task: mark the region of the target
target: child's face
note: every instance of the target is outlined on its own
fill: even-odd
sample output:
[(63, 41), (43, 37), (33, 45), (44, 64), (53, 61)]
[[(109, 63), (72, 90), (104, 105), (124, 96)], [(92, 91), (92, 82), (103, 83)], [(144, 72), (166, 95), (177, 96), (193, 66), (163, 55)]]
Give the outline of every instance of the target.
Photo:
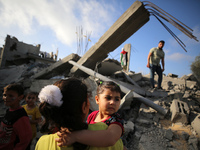
[(17, 92), (12, 90), (9, 90), (5, 92), (4, 90), (3, 97), (4, 103), (5, 105), (10, 107), (12, 109), (18, 108), (20, 105), (19, 103), (20, 101), (23, 97), (23, 95), (19, 96)]
[(36, 101), (37, 100), (36, 95), (32, 94), (28, 94), (25, 99), (26, 102), (28, 106), (34, 106)]
[(95, 97), (96, 101), (99, 106), (99, 111), (105, 114), (106, 115), (111, 115), (116, 112), (117, 112), (120, 106), (121, 100), (120, 93), (118, 92), (112, 91), (109, 89), (105, 89), (102, 93)]

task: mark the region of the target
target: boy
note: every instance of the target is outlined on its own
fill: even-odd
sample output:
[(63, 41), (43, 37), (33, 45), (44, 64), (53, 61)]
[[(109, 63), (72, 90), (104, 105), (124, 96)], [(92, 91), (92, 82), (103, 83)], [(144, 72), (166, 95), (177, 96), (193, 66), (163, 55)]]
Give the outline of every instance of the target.
[(17, 84), (11, 84), (4, 87), (3, 97), (4, 103), (4, 104), (10, 108), (6, 111), (6, 112), (5, 116), (4, 116), (0, 125), (0, 149), (13, 150), (25, 150), (29, 143), (30, 143), (32, 136), (32, 132), (29, 119), (25, 110), (20, 105), (20, 100), (22, 100), (24, 91), (22, 86)]

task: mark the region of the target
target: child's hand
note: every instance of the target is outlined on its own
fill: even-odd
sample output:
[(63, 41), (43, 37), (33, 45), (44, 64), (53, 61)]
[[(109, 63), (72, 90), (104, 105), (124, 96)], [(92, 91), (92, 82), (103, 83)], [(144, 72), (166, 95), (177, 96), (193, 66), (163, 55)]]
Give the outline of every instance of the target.
[(59, 143), (57, 145), (61, 147), (64, 146), (68, 146), (76, 142), (75, 138), (71, 132), (66, 128), (61, 128), (61, 131), (59, 132), (57, 132), (57, 134), (59, 137), (60, 138), (56, 138), (55, 141)]

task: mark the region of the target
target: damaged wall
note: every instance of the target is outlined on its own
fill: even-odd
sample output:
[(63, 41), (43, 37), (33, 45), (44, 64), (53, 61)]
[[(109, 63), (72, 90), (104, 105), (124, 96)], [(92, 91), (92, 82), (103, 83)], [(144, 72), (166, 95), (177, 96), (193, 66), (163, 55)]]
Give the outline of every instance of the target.
[(0, 60), (0, 67), (8, 66), (11, 65), (13, 60), (21, 58), (28, 53), (32, 53), (33, 54), (38, 55), (40, 50), (40, 45), (35, 46), (18, 41), (18, 39), (14, 37), (11, 38), (8, 34), (5, 40), (5, 44), (2, 50)]

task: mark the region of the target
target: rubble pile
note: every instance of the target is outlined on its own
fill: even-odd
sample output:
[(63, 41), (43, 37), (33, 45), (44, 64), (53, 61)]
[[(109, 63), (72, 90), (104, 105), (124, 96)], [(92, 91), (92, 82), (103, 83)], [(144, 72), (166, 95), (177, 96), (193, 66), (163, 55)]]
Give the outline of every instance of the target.
[[(134, 96), (130, 99), (124, 98), (125, 100), (120, 109), (119, 112), (125, 120), (125, 131), (122, 138), (125, 146), (129, 149), (142, 150), (152, 149), (187, 150), (185, 149), (197, 150), (200, 146), (200, 90), (198, 82), (194, 79), (192, 74), (180, 78), (168, 75), (168, 76), (163, 75), (163, 82), (162, 84), (163, 90), (154, 89), (150, 89), (149, 75), (142, 75), (141, 73), (125, 72), (119, 69), (120, 64), (113, 60), (108, 59), (101, 62), (101, 67), (96, 68), (96, 72), (103, 75), (106, 74), (106, 77), (115, 81), (119, 84), (125, 86), (139, 94), (144, 98), (149, 100), (157, 106), (161, 107), (167, 111), (164, 115), (157, 110), (149, 106), (141, 101), (140, 97)], [(17, 66), (4, 67), (0, 69), (0, 85), (1, 91), (6, 84), (15, 83), (21, 83), (25, 87), (26, 91), (33, 91), (38, 92), (46, 85), (51, 84), (60, 79), (70, 77), (68, 70), (74, 66), (70, 65), (65, 57), (65, 61), (59, 61), (51, 65), (43, 63), (30, 63)], [(90, 106), (91, 111), (97, 110), (98, 108), (94, 100), (98, 79), (97, 77), (93, 76), (84, 77), (78, 76), (85, 81), (91, 91), (92, 95), (90, 99), (91, 107)], [(0, 118), (4, 115), (6, 108), (3, 103), (1, 94), (0, 109)], [(59, 66), (65, 65), (66, 69), (61, 72)], [(113, 70), (109, 70), (105, 72), (107, 66), (111, 67)], [(128, 97), (127, 93), (124, 93), (123, 97)], [(48, 73), (48, 77), (43, 75)], [(52, 72), (50, 76), (48, 72)], [(155, 79), (156, 82), (157, 75)]]
[[(30, 91), (39, 92), (45, 86), (51, 84), (60, 79), (74, 76), (84, 80), (91, 92), (90, 103), (90, 107), (91, 111), (99, 109), (94, 98), (99, 80), (104, 81), (114, 81), (119, 85), (123, 93), (119, 112), (125, 120), (125, 131), (122, 138), (125, 146), (129, 149), (144, 150), (154, 149), (159, 150), (167, 149), (172, 150), (197, 150), (200, 146), (200, 84), (192, 74), (178, 78), (178, 76), (173, 74), (163, 75), (163, 80), (162, 84), (163, 90), (154, 89), (150, 89), (149, 75), (144, 75), (129, 70), (129, 63), (126, 71), (125, 69), (123, 72), (120, 64), (117, 60), (106, 59), (109, 53), (113, 51), (118, 47), (146, 23), (149, 21), (149, 12), (139, 0), (132, 4), (102, 36), (82, 57), (75, 54), (67, 56), (61, 60), (57, 61), (58, 50), (54, 58), (53, 52), (50, 58), (46, 57), (40, 49), (40, 43), (36, 46), (21, 42), (15, 37), (6, 36), (4, 47), (0, 49), (0, 89), (11, 83), (21, 83), (24, 87), (26, 92)], [(2, 97), (0, 94), (0, 119), (5, 113), (6, 108), (3, 104)], [(131, 48), (131, 44), (125, 44), (124, 48), (130, 57)], [(157, 81), (157, 76), (154, 80)]]

